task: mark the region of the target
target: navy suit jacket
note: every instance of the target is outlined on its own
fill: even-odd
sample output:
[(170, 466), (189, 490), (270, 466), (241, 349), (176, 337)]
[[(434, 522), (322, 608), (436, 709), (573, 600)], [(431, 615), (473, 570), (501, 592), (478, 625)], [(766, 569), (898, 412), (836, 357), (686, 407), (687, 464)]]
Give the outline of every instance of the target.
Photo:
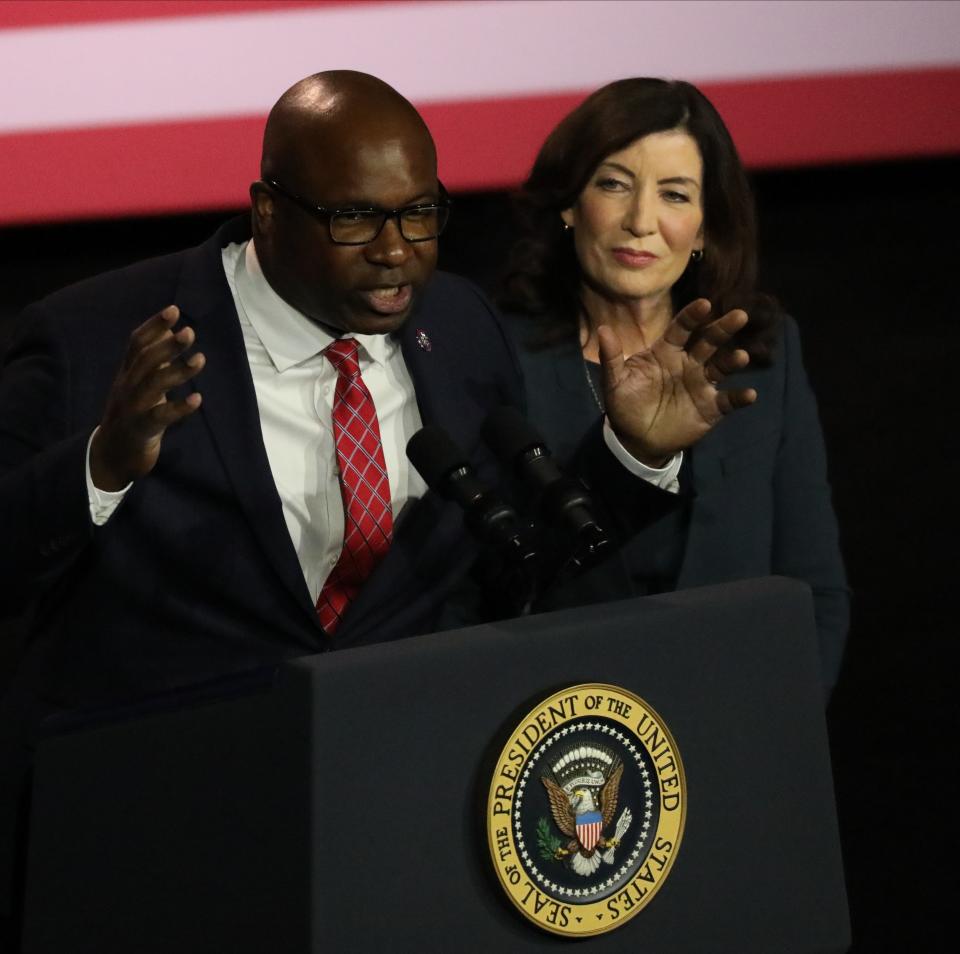
[[(773, 366), (736, 375), (737, 387), (755, 387), (759, 396), (755, 405), (733, 413), (686, 453), (682, 486), (689, 508), (685, 539), (678, 543), (682, 554), (675, 586), (685, 588), (773, 574), (794, 577), (810, 584), (813, 593), (824, 683), (829, 690), (837, 680), (849, 622), (849, 597), (828, 481), (825, 451), (815, 400), (805, 373), (796, 323), (787, 317)], [(570, 455), (587, 430), (595, 426), (599, 411), (587, 383), (581, 352), (575, 339), (544, 348), (530, 347), (530, 322), (511, 315), (506, 325), (515, 338), (526, 385), (528, 415), (561, 461)], [(643, 531), (602, 566), (580, 578), (562, 594), (566, 605), (601, 602), (646, 592), (631, 559), (647, 541)]]
[[(34, 635), (19, 676), (45, 698), (64, 706), (113, 701), (276, 663), (288, 657), (318, 652), (327, 647), (288, 532), (262, 441), (257, 405), (235, 308), (222, 270), (221, 247), (249, 236), (245, 223), (234, 221), (198, 248), (130, 266), (58, 292), (28, 309), (0, 379), (0, 517), (6, 537), (0, 562), (4, 606), (40, 596)], [(155, 470), (134, 485), (104, 528), (91, 527), (83, 477), (86, 446), (134, 327), (170, 302), (179, 306), (208, 362), (194, 384), (204, 398), (201, 410), (167, 432)], [(466, 449), (483, 478), (496, 483), (493, 461), (479, 445), (479, 428), (492, 407), (522, 403), (521, 384), (513, 353), (489, 304), (470, 283), (438, 272), (400, 336), (423, 422), (441, 425)], [(458, 509), (431, 493), (400, 515), (391, 549), (347, 613), (334, 643), (340, 648), (431, 631), (447, 590), (466, 572), (475, 556)]]

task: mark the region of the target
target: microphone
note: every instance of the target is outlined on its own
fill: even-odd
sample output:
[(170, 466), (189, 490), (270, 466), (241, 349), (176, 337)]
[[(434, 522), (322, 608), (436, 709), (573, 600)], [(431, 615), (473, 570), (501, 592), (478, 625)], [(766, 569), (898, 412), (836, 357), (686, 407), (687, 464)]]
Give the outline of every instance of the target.
[(574, 538), (574, 549), (568, 560), (573, 570), (584, 568), (602, 559), (610, 548), (610, 541), (594, 517), (592, 499), (583, 483), (564, 474), (553, 459), (543, 439), (515, 407), (503, 406), (490, 413), (482, 429), (484, 439), (499, 458), (514, 469), (539, 498), (539, 510), (547, 521)]
[(464, 508), (466, 525), (479, 540), (496, 548), (500, 555), (513, 564), (532, 566), (537, 555), (526, 530), (515, 511), (485, 486), (475, 473), (465, 455), (444, 430), (434, 425), (427, 425), (414, 435), (407, 444), (406, 454), (429, 487)]

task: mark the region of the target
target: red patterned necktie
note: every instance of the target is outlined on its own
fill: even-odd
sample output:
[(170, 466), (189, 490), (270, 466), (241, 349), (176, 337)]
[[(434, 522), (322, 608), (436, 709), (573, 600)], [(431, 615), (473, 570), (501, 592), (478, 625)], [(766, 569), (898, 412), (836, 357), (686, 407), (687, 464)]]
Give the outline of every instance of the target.
[(332, 416), (345, 518), (343, 547), (338, 561), (322, 587), (316, 606), (321, 625), (329, 636), (335, 632), (347, 607), (388, 550), (393, 530), (390, 489), (374, 402), (360, 375), (355, 338), (336, 340), (323, 351), (338, 373)]

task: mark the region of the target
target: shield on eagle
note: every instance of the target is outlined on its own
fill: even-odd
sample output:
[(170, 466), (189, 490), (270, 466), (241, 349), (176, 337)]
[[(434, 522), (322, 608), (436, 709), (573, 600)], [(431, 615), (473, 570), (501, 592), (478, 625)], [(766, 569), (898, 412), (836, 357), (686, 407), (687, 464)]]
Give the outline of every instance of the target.
[(597, 811), (588, 811), (576, 817), (576, 827), (577, 837), (580, 843), (587, 852), (592, 851), (600, 838), (603, 826), (602, 814)]

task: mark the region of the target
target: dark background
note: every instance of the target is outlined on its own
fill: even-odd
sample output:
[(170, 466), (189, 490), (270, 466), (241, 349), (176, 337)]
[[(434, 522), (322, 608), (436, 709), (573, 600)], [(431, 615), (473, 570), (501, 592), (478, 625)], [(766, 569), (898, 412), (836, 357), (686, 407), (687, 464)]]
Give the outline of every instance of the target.
[[(828, 711), (838, 803), (856, 952), (895, 950), (925, 952), (953, 950), (955, 825), (953, 655), (957, 624), (951, 622), (957, 563), (953, 546), (958, 478), (956, 371), (960, 346), (956, 308), (948, 288), (959, 266), (960, 158), (895, 163), (764, 172), (753, 175), (761, 222), (761, 287), (776, 294), (800, 323), (809, 372), (819, 399), (846, 562), (854, 594), (853, 623), (841, 680)], [(0, 349), (20, 307), (55, 288), (106, 269), (202, 241), (230, 212), (212, 214), (0, 229)], [(467, 275), (492, 291), (511, 230), (506, 194), (456, 195), (454, 218), (441, 243), (441, 266)], [(14, 662), (16, 638), (0, 647), (0, 680)]]

